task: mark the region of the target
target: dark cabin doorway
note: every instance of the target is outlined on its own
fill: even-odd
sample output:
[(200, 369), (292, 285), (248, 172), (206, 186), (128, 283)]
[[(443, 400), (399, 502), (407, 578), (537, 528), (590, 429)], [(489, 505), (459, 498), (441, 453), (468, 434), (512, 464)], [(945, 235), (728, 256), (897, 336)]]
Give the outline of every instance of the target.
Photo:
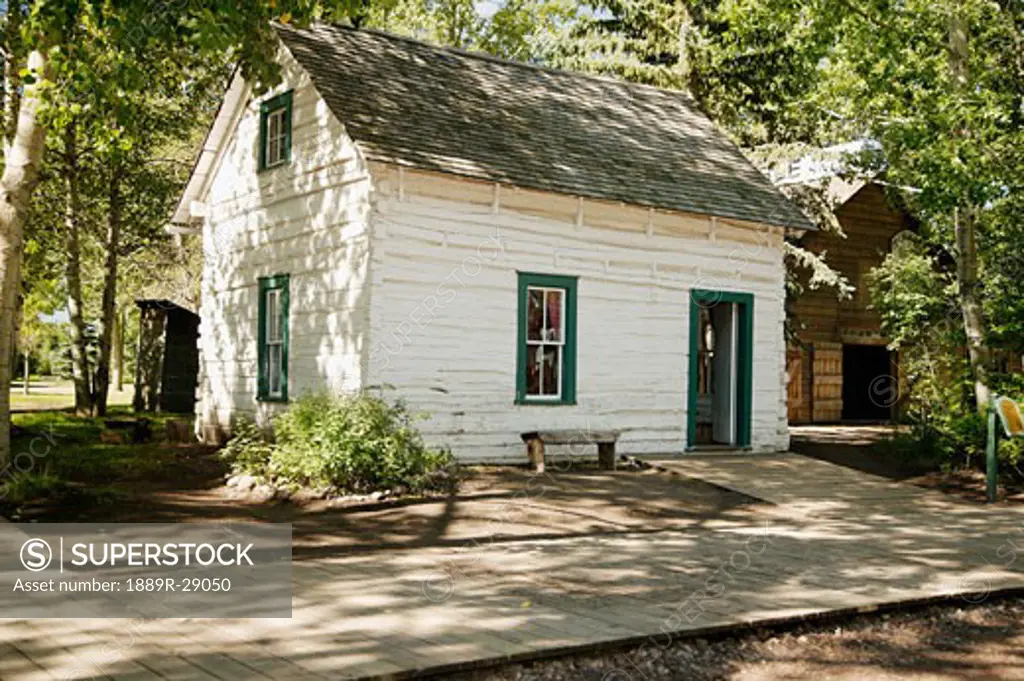
[(884, 345), (843, 345), (843, 355), (842, 420), (871, 420), (875, 421), (890, 420), (891, 410), (896, 395), (897, 385), (889, 350)]

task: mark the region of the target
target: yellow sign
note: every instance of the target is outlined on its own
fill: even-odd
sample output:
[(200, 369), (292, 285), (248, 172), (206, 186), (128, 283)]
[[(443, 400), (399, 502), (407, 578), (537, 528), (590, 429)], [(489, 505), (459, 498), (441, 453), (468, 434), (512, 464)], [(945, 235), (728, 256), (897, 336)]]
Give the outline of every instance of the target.
[(1010, 437), (1019, 437), (1024, 436), (1024, 416), (1018, 403), (1004, 396), (998, 396), (995, 401), (996, 410), (999, 415), (1006, 433)]

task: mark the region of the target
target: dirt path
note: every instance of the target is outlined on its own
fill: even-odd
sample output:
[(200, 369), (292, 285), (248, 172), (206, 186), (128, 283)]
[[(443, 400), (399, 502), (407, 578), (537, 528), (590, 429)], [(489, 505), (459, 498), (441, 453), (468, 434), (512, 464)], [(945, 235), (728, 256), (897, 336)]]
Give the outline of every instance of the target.
[[(800, 426), (791, 428), (791, 450), (806, 456), (927, 489), (937, 490), (961, 499), (980, 504), (987, 503), (985, 474), (982, 470), (966, 469), (944, 471), (920, 462), (900, 460), (885, 442), (906, 427), (885, 425), (855, 426), (832, 425), (828, 426)], [(1001, 470), (999, 499), (1001, 503), (1024, 504), (1024, 486), (1021, 482), (1021, 470), (1007, 470)]]
[[(104, 674), (126, 676), (167, 660), (166, 641), (173, 640), (179, 661), (193, 665), (192, 678), (254, 678), (252, 673), (229, 673), (224, 667), (289, 669), (270, 678), (345, 678), (399, 673), (452, 679), (452, 668), (483, 661), (502, 662), (512, 655), (546, 655), (590, 645), (616, 646), (618, 652), (563, 659), (527, 667), (490, 671), (494, 679), (629, 681), (707, 678), (898, 678), (897, 673), (941, 675), (948, 665), (946, 677), (1013, 678), (1021, 610), (914, 624), (890, 633), (845, 624), (779, 636), (741, 636), (717, 641), (682, 639), (669, 645), (660, 632), (707, 632), (754, 621), (770, 621), (987, 589), (1021, 587), (1021, 567), (1001, 568), (993, 557), (1021, 525), (1022, 514), (1013, 508), (992, 509), (946, 500), (851, 496), (827, 513), (786, 513), (786, 501), (767, 504), (684, 476), (654, 470), (606, 472), (578, 469), (540, 478), (522, 469), (479, 469), (458, 496), (436, 500), (331, 508), (331, 504), (250, 504), (231, 501), (212, 465), (207, 480), (200, 475), (175, 489), (135, 487), (135, 494), (115, 504), (77, 509), (86, 516), (159, 520), (178, 514), (200, 522), (226, 517), (292, 518), (296, 528), (293, 617), (286, 620), (149, 620), (145, 633), (115, 664), (104, 662)], [(103, 654), (103, 642), (119, 632), (117, 621), (89, 624), (92, 646), (75, 644), (72, 652), (50, 643), (81, 640), (83, 624), (76, 620), (5, 621), (0, 634), (9, 654), (41, 673), (10, 674), (0, 658), (4, 678), (82, 678), (65, 673)], [(830, 495), (820, 472), (829, 465), (789, 456), (751, 458), (731, 468), (779, 490), (805, 488), (811, 502)], [(850, 480), (846, 490), (889, 483)], [(846, 469), (829, 472), (825, 477), (858, 477)], [(640, 636), (660, 643), (639, 647)]]
[(465, 480), (455, 496), (427, 499), (413, 498), (357, 503), (345, 500), (281, 500), (259, 503), (224, 484), (225, 469), (212, 450), (195, 447), (172, 452), (190, 467), (167, 479), (168, 461), (159, 480), (134, 479), (110, 484), (111, 503), (96, 504), (92, 498), (54, 500), (21, 509), (19, 520), (42, 522), (207, 522), (240, 521), (285, 522), (293, 524), (294, 559), (387, 549), (457, 546), (485, 538), (491, 542), (594, 536), (687, 529), (712, 520), (737, 520), (751, 516), (763, 505), (750, 497), (683, 476), (652, 470), (622, 470), (611, 472), (587, 468), (541, 474), (514, 467), (467, 467)]
[(832, 679), (843, 681), (948, 681), (952, 679), (1024, 679), (1024, 599), (1014, 598), (973, 605), (960, 601), (901, 612), (860, 616), (839, 621), (802, 626), (783, 632), (760, 631), (726, 638), (683, 640), (621, 651), (584, 655), (526, 665), (514, 665), (451, 677), (452, 681), (554, 681), (560, 679), (607, 681), (705, 681), (725, 679), (732, 681), (788, 681)]

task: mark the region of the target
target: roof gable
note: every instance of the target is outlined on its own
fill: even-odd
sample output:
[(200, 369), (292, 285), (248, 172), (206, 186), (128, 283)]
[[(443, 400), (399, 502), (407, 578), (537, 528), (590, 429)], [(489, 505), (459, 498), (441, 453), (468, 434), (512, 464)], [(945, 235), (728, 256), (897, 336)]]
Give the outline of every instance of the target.
[(815, 228), (698, 108), (689, 94), (515, 63), (439, 47), (374, 31), (319, 25), (306, 29), (278, 26), (278, 33), (288, 50), (309, 74), (324, 100), (368, 159), (543, 190), (804, 229)]

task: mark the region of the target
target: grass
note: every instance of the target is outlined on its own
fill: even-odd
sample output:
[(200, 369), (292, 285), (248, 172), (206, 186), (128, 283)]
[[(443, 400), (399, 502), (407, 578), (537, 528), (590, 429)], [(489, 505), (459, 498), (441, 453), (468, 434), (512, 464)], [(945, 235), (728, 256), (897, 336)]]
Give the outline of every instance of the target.
[[(69, 412), (52, 410), (14, 414), (12, 420), (18, 431), (12, 442), (12, 451), (19, 471), (30, 461), (49, 467), (51, 473), (65, 479), (81, 482), (101, 482), (114, 477), (122, 479), (147, 476), (160, 468), (163, 462), (156, 452), (165, 446), (157, 441), (139, 444), (106, 444), (99, 441), (104, 419), (122, 419), (135, 417), (129, 409), (115, 408), (104, 418), (77, 417)], [(153, 423), (154, 434), (160, 434), (164, 421), (182, 417), (174, 415), (146, 415)]]
[[(10, 391), (11, 407), (12, 411), (47, 410), (71, 409), (74, 404), (73, 384), (68, 380), (55, 377), (31, 377), (30, 382), (30, 395), (23, 395), (20, 382), (15, 382)], [(126, 386), (124, 390), (120, 392), (112, 388), (109, 393), (108, 401), (111, 406), (128, 406), (131, 402), (133, 392), (130, 386)]]
[[(79, 496), (85, 494), (95, 498), (95, 503), (108, 503), (115, 496), (114, 483), (150, 482), (175, 479), (182, 471), (181, 447), (159, 442), (165, 420), (182, 417), (174, 415), (147, 415), (153, 424), (154, 441), (138, 444), (108, 444), (100, 441), (100, 434), (104, 429), (103, 418), (76, 417), (68, 411), (49, 410), (27, 412), (11, 415), (15, 428), (12, 440), (12, 465), (8, 470), (0, 473), (0, 505), (13, 506), (50, 499), (58, 499), (72, 491)], [(106, 418), (121, 419), (134, 416), (128, 408), (113, 408)]]
[(60, 394), (32, 393), (26, 396), (22, 394), (20, 390), (17, 391), (11, 390), (11, 411), (45, 410), (55, 410), (73, 407), (73, 399), (68, 396)]

